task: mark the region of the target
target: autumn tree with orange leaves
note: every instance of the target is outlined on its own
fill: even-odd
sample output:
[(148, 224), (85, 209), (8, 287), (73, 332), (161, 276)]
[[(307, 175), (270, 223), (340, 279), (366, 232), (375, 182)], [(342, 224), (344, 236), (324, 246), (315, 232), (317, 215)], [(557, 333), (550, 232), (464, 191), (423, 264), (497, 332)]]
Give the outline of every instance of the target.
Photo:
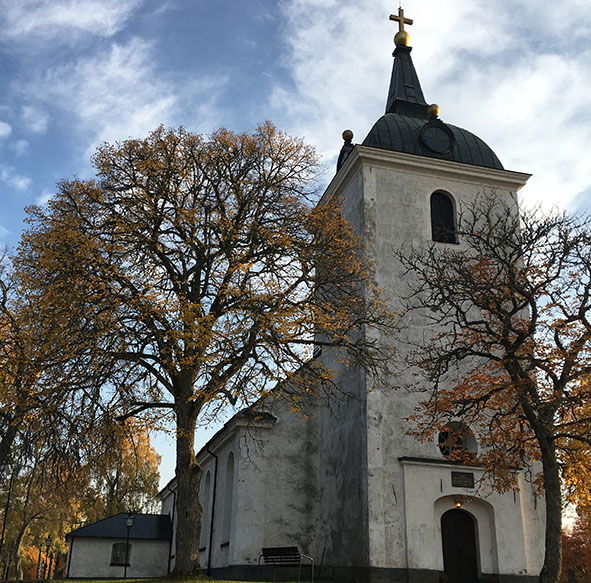
[(381, 334), (365, 334), (366, 329), (391, 332), (392, 319), (373, 284), (371, 270), (336, 201), (315, 207), (318, 161), (313, 148), (265, 123), (251, 134), (220, 130), (208, 137), (161, 128), (143, 139), (102, 146), (94, 158), (97, 180), (63, 182), (47, 207), (29, 209), (29, 229), (24, 235), (18, 267), (22, 285), (41, 308), (43, 324), (57, 327), (79, 341), (81, 366), (72, 365), (77, 375), (84, 372), (122, 401), (121, 417), (157, 411), (173, 413), (176, 427), (177, 533), (175, 575), (188, 575), (199, 571), (200, 506), (197, 502), (201, 473), (193, 448), (199, 416), (224, 403), (243, 406), (255, 402), (288, 376), (286, 399), (301, 410), (321, 391), (334, 389), (331, 372), (310, 358), (315, 346), (335, 346), (342, 357), (384, 379), (390, 351), (376, 340)]
[(493, 192), (481, 195), (475, 203), (461, 207), (458, 219), (459, 245), (438, 244), (397, 250), (395, 254), (405, 268), (409, 289), (405, 302), (408, 313), (420, 313), (434, 332), (416, 346), (409, 360), (420, 370), (419, 384), (426, 395), (415, 417), (417, 435), (426, 439), (448, 429), (453, 420), (460, 420), (473, 429), (482, 447), (477, 460), (489, 473), (500, 490), (514, 487), (515, 469), (539, 460), (544, 473), (539, 478), (545, 495), (546, 507), (545, 559), (540, 578), (541, 583), (556, 583), (561, 569), (561, 523), (564, 480), (570, 484), (573, 496), (584, 495), (584, 486), (575, 479), (591, 443), (590, 375), (591, 367), (591, 220), (555, 213), (518, 211), (516, 204)]
[(76, 338), (64, 335), (61, 327), (46, 326), (44, 321), (39, 317), (38, 305), (19, 285), (13, 269), (13, 258), (6, 253), (0, 255), (0, 467), (22, 458), (22, 446), (38, 438), (37, 433), (42, 433), (44, 440), (54, 457), (61, 455), (76, 455), (79, 451), (79, 438), (85, 439), (108, 413), (108, 402), (99, 397), (100, 390), (95, 385), (77, 383), (75, 369), (67, 364), (75, 350), (78, 355), (80, 346)]
[[(77, 457), (55, 456), (52, 433), (37, 432), (26, 436), (26, 442), (17, 437), (18, 452), (13, 453), (12, 478), (9, 512), (7, 516), (3, 552), (0, 556), (0, 569), (21, 580), (25, 571), (30, 579), (36, 578), (36, 566), (40, 550), (48, 534), (52, 540), (51, 552), (65, 555), (68, 546), (64, 536), (76, 528), (119, 512), (153, 512), (159, 477), (159, 457), (151, 445), (148, 428), (137, 421), (122, 424), (113, 422), (87, 435), (85, 440), (76, 442), (81, 452)], [(6, 488), (0, 488), (0, 507), (5, 508), (8, 493)], [(42, 559), (46, 564), (49, 558), (44, 555)]]
[(563, 569), (562, 580), (565, 582), (569, 581), (569, 570), (574, 573), (576, 580), (582, 583), (591, 581), (591, 506), (579, 506), (576, 519), (571, 529), (563, 534)]
[(11, 258), (5, 252), (0, 258), (0, 466), (4, 466), (10, 462), (12, 449), (17, 439), (20, 428), (33, 422), (40, 409), (54, 406), (59, 398), (54, 394), (45, 394), (38, 390), (38, 381), (42, 364), (36, 349), (38, 345), (35, 338), (31, 337), (20, 307), (18, 292), (11, 276)]
[(75, 365), (71, 355), (80, 355), (78, 339), (63, 333), (64, 328), (46, 325), (34, 296), (28, 296), (25, 289), (19, 286), (10, 255), (5, 252), (0, 258), (0, 467), (4, 470), (0, 475), (0, 507), (5, 509), (2, 520), (5, 528), (0, 555), (0, 573), (20, 573), (22, 556), (34, 533), (40, 538), (51, 532), (57, 542), (81, 520), (105, 518), (107, 511), (124, 506), (129, 509), (146, 507), (146, 498), (152, 498), (158, 486), (157, 459), (150, 446), (148, 432), (130, 421), (124, 426), (115, 422), (110, 409), (113, 399), (99, 387), (76, 374), (76, 367), (84, 364), (77, 359)]

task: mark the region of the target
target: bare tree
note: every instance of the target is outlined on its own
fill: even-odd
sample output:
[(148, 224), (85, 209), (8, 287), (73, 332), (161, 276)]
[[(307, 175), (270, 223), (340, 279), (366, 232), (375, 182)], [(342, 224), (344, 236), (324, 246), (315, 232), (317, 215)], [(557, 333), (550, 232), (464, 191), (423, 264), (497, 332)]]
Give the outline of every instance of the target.
[(446, 431), (452, 419), (460, 419), (475, 429), (484, 447), (478, 461), (494, 476), (496, 487), (502, 490), (513, 486), (516, 467), (539, 459), (544, 472), (540, 479), (546, 499), (546, 551), (540, 582), (555, 583), (560, 575), (561, 547), (562, 478), (576, 473), (576, 464), (585, 463), (579, 452), (591, 444), (590, 384), (591, 360), (591, 224), (589, 219), (565, 214), (519, 211), (512, 201), (507, 204), (495, 192), (481, 195), (474, 204), (461, 208), (458, 230), (460, 245), (432, 244), (426, 247), (398, 249), (395, 254), (406, 270), (410, 291), (405, 301), (407, 311), (420, 312), (432, 331), (410, 356), (410, 364), (418, 366), (424, 375), (419, 383), (426, 396), (415, 416), (417, 433), (424, 438), (432, 437), (436, 431)]

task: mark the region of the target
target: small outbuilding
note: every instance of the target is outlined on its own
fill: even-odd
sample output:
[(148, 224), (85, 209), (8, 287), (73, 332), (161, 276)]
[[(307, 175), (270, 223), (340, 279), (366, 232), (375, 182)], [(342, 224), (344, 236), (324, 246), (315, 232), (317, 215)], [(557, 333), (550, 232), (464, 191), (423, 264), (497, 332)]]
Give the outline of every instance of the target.
[(169, 570), (172, 530), (171, 518), (167, 515), (120, 513), (87, 525), (67, 534), (66, 539), (69, 543), (66, 577), (71, 578), (120, 578), (159, 577), (167, 575)]

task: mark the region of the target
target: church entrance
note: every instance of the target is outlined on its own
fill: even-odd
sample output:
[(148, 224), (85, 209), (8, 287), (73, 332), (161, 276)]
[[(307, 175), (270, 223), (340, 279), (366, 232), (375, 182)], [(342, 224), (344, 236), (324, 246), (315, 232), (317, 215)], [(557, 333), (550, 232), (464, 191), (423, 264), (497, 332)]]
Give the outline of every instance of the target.
[(460, 509), (452, 509), (443, 514), (441, 518), (441, 525), (443, 548), (444, 571), (448, 577), (449, 583), (478, 583), (478, 563), (475, 520), (469, 513)]

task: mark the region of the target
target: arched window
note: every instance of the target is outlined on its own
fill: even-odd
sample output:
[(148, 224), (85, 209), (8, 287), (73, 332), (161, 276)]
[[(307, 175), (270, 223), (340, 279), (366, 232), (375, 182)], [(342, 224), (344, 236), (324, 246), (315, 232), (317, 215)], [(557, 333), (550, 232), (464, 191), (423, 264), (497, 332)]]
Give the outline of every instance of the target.
[(432, 240), (445, 243), (457, 243), (456, 222), (454, 203), (451, 195), (443, 191), (436, 191), (431, 196), (430, 202), (431, 212), (431, 218)]
[(211, 493), (211, 472), (207, 471), (204, 480), (204, 484), (202, 485), (201, 492), (202, 519), (201, 540), (200, 547), (206, 547), (208, 544), (208, 534), (210, 529), (211, 511), (211, 505), (210, 501)]
[(438, 442), (439, 449), (444, 457), (459, 461), (468, 459), (475, 456), (478, 448), (476, 440), (471, 430), (464, 424), (460, 422), (450, 422), (446, 428), (439, 433)]
[(227, 459), (224, 490), (223, 522), (222, 537), (222, 543), (229, 543), (232, 517), (233, 496), (234, 482), (234, 457), (231, 451)]
[(113, 566), (129, 566), (129, 559), (131, 556), (132, 544), (124, 542), (116, 543), (112, 544), (111, 560), (110, 565)]

